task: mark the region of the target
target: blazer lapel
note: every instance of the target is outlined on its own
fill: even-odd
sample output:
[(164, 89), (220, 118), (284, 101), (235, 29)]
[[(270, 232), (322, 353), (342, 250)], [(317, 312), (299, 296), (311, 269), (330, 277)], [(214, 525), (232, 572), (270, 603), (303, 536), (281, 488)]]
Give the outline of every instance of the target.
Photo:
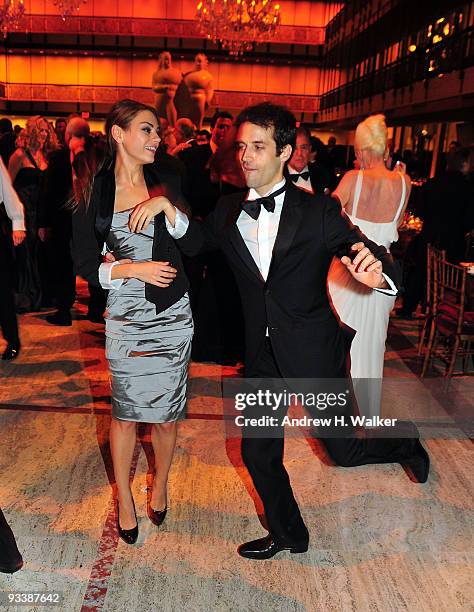
[(115, 196), (115, 180), (113, 169), (98, 175), (94, 180), (93, 196), (95, 200), (94, 205), (97, 212), (95, 222), (95, 228), (98, 235), (105, 240), (110, 229), (113, 215)]
[(228, 230), (229, 239), (232, 246), (247, 268), (252, 274), (254, 276), (263, 283), (263, 278), (258, 267), (246, 245), (244, 240), (237, 226), (237, 220), (241, 212), (241, 198), (237, 198), (230, 207), (226, 222), (226, 226)]
[(150, 164), (146, 164), (148, 165), (144, 165), (144, 175), (145, 181), (150, 198), (162, 195), (166, 197), (164, 181), (161, 180), (161, 174)]
[[(164, 183), (160, 180), (160, 175), (152, 165), (149, 164), (144, 166), (144, 175), (145, 181), (150, 198), (158, 196), (166, 196), (164, 189)], [(153, 250), (154, 253), (159, 244), (166, 229), (165, 214), (161, 211), (154, 219), (154, 227)]]
[(278, 231), (273, 250), (267, 281), (270, 279), (272, 274), (286, 255), (292, 243), (303, 216), (303, 210), (301, 204), (301, 190), (289, 184), (286, 192), (280, 219)]

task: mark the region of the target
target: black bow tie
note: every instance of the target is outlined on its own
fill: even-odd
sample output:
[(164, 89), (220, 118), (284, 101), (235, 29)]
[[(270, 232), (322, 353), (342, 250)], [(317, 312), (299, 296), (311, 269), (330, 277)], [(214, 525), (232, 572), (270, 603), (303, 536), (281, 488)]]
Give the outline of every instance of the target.
[(268, 212), (274, 212), (275, 206), (275, 198), (279, 195), (285, 192), (286, 188), (286, 184), (279, 189), (273, 193), (267, 196), (255, 199), (256, 200), (247, 200), (242, 203), (242, 209), (251, 217), (255, 220), (257, 220), (260, 214), (261, 209), (262, 205)]
[(304, 180), (306, 181), (309, 179), (310, 175), (309, 171), (304, 171), (306, 172), (299, 173), (289, 174), (289, 178), (295, 183), (297, 182), (300, 177)]

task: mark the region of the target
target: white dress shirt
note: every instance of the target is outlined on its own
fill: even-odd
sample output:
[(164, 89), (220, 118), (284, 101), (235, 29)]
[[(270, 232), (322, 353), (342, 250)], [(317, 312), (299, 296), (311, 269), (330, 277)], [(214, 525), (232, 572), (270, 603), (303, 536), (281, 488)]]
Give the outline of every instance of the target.
[(12, 231), (26, 231), (24, 213), (24, 208), (14, 188), (13, 188), (10, 176), (1, 158), (0, 159), (0, 203), (3, 202), (5, 206), (6, 213), (12, 223)]
[[(275, 197), (275, 208), (274, 213), (267, 211), (262, 205), (260, 215), (256, 220), (242, 210), (237, 220), (237, 226), (247, 247), (251, 254), (264, 280), (267, 280), (271, 260), (278, 229), (285, 196), (284, 192)], [(251, 188), (246, 199), (250, 201), (270, 195), (281, 188), (285, 183), (285, 178), (278, 183), (267, 193), (263, 195), (259, 195), (255, 189)]]
[[(303, 189), (308, 192), (313, 194), (314, 192), (311, 182), (310, 178), (308, 176), (308, 180), (305, 180), (300, 176), (294, 184), (299, 188)], [(288, 174), (300, 174), (304, 172), (310, 172), (307, 165), (299, 172), (294, 169), (288, 164)]]

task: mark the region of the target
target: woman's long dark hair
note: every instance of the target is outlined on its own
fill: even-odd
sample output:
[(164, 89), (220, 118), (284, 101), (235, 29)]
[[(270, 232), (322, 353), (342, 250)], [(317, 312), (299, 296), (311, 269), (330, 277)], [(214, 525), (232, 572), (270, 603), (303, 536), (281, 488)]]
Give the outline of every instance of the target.
[(113, 125), (117, 125), (123, 129), (127, 129), (137, 114), (143, 111), (149, 111), (159, 120), (156, 110), (152, 107), (143, 103), (129, 99), (124, 99), (115, 103), (112, 107), (107, 116), (105, 125), (107, 149), (105, 156), (98, 156), (94, 150), (94, 155), (86, 158), (85, 162), (75, 166), (76, 177), (74, 182), (73, 197), (73, 206), (89, 206), (91, 196), (95, 177), (103, 168), (114, 168), (116, 152), (116, 143), (112, 135), (112, 129)]

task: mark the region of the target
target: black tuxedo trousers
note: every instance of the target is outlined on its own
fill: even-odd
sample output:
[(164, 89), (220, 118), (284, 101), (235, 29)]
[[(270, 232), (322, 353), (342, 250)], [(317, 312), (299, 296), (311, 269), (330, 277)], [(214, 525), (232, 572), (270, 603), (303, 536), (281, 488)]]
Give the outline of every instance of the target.
[[(284, 432), (274, 432), (273, 437), (257, 438), (243, 428), (241, 450), (243, 460), (252, 478), (255, 488), (263, 503), (268, 528), (276, 542), (288, 546), (306, 544), (309, 538), (307, 528), (303, 520), (292, 490), (289, 477), (283, 463), (284, 447)], [(338, 466), (351, 467), (368, 464), (402, 462), (411, 455), (414, 441), (409, 438), (336, 438), (326, 437), (323, 442), (330, 457)], [(253, 378), (281, 378), (282, 374), (277, 365), (270, 340), (266, 339), (261, 351), (251, 370), (247, 371), (247, 376)], [(259, 416), (256, 412), (249, 416)], [(307, 477), (312, 478), (309, 470)]]

